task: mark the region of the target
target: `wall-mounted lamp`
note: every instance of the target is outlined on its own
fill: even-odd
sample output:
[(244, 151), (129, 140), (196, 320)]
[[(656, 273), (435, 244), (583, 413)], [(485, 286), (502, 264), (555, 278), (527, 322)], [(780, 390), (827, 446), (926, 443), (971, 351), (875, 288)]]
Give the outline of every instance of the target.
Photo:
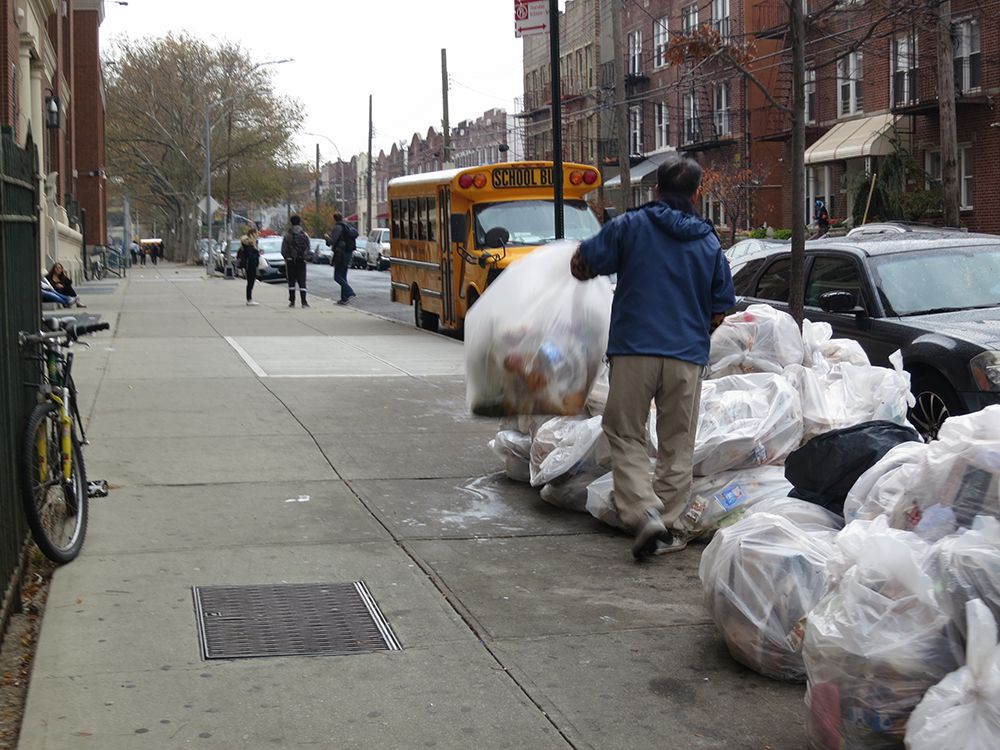
[(48, 96), (45, 100), (45, 117), (46, 127), (52, 129), (58, 129), (60, 126), (60, 107), (58, 98), (54, 96)]

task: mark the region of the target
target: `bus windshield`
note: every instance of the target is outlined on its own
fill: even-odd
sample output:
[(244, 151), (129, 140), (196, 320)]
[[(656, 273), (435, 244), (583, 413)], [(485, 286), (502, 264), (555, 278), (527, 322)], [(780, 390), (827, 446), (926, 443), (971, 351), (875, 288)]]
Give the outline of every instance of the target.
[[(555, 239), (554, 222), (554, 208), (552, 200), (521, 200), (482, 204), (475, 207), (476, 249), (486, 249), (486, 234), (495, 227), (503, 227), (510, 235), (508, 246), (533, 246), (545, 244)], [(580, 241), (597, 234), (601, 226), (585, 201), (567, 199), (564, 203), (564, 225), (566, 239)]]

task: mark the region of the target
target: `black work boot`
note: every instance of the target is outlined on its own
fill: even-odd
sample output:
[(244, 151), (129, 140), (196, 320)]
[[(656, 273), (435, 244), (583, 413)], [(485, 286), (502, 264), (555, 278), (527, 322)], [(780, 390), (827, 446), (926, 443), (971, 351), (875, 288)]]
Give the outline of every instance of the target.
[(300, 291), (301, 299), (301, 305), (304, 309), (310, 307), (307, 301), (307, 291)]
[(295, 293), (294, 289), (289, 289), (289, 307), (294, 309), (295, 305)]
[(643, 521), (638, 528), (632, 548), (635, 559), (640, 560), (653, 556), (656, 552), (659, 540), (669, 545), (672, 540), (672, 534), (668, 531), (663, 522), (660, 513), (654, 508), (648, 508), (645, 512)]

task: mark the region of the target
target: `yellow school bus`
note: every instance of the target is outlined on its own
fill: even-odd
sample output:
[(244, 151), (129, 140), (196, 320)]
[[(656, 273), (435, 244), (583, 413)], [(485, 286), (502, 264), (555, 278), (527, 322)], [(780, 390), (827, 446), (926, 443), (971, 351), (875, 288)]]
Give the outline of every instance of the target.
[[(391, 180), (388, 187), (390, 236), (391, 300), (413, 306), (415, 325), (430, 330), (441, 328), (461, 329), (467, 310), (505, 267), (519, 257), (554, 239), (553, 163), (539, 162), (512, 162), (410, 175)], [(568, 163), (564, 165), (564, 234), (567, 239), (581, 240), (596, 234), (601, 227), (583, 197), (600, 186), (600, 171), (587, 165)]]

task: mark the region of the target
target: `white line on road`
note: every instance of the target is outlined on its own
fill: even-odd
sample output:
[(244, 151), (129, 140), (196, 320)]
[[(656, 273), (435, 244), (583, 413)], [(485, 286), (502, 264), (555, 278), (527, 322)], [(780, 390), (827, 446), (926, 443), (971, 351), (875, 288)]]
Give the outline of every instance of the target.
[(257, 376), (263, 378), (269, 377), (268, 375), (243, 347), (237, 343), (233, 337), (227, 336), (224, 338)]

